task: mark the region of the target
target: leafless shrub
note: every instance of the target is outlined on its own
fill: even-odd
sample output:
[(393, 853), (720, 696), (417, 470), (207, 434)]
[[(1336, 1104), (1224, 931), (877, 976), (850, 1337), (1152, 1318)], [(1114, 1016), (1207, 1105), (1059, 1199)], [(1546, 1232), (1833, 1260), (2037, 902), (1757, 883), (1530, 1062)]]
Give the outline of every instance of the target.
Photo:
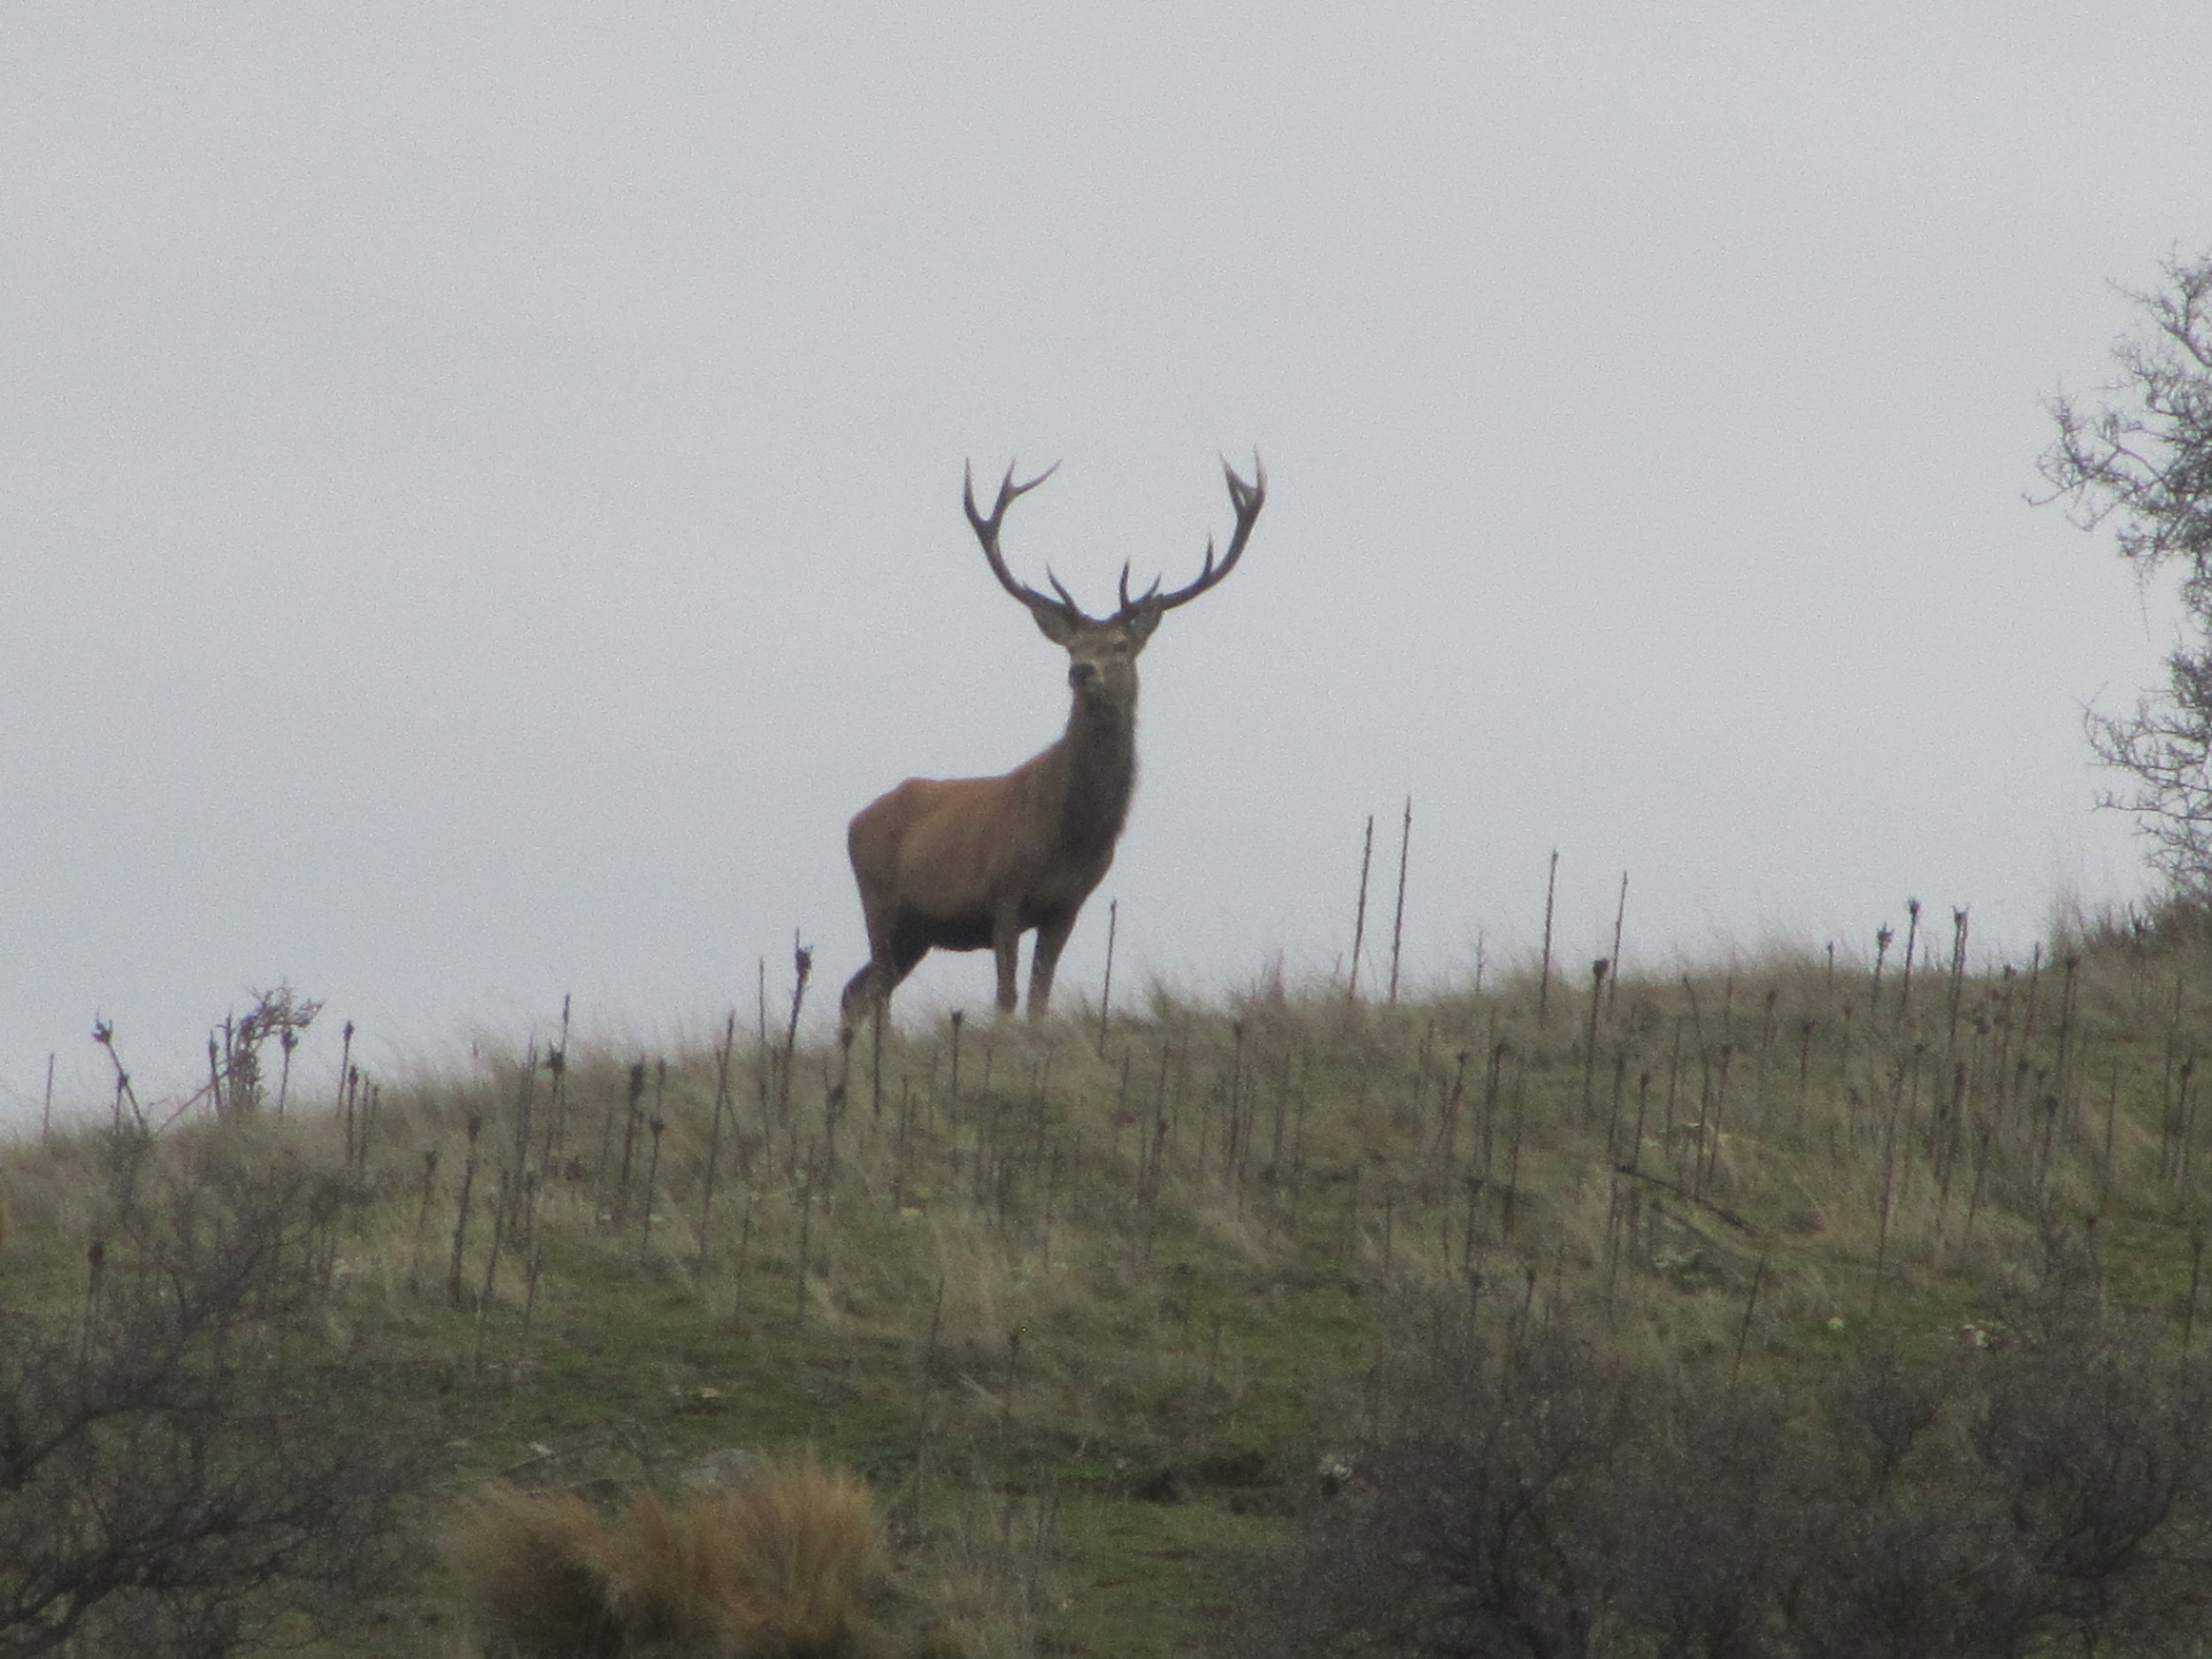
[(324, 1335), (320, 1240), (338, 1198), (332, 1186), (287, 1164), (266, 1170), (215, 1151), (153, 1164), (145, 1141), (126, 1140), (113, 1188), (113, 1233), (89, 1245), (81, 1297), (63, 1310), (0, 1293), (0, 1655), (13, 1659), (62, 1650), (212, 1659), (332, 1622), (388, 1581), (390, 1509), (410, 1475), (403, 1444), (380, 1433), (360, 1365)]
[(1939, 1417), (1944, 1402), (1943, 1379), (1926, 1367), (1906, 1363), (1893, 1346), (1886, 1344), (1829, 1383), (1823, 1402), (1839, 1463), (1839, 1473), (1845, 1495), (1865, 1502), (1886, 1497), (1905, 1460)]
[(1399, 1430), (1361, 1457), (1359, 1484), (1311, 1517), (1304, 1539), (1264, 1577), (1244, 1634), (1248, 1652), (1315, 1655), (1381, 1651), (1409, 1655), (1590, 1653), (1607, 1600), (1604, 1510), (1611, 1502), (1612, 1466), (1638, 1439), (1632, 1386), (1579, 1340), (1558, 1332), (1502, 1350), (1464, 1337), (1437, 1366), (1432, 1387)]
[(1788, 1579), (1809, 1502), (1814, 1501), (1791, 1440), (1789, 1418), (1778, 1401), (1756, 1391), (1731, 1389), (1706, 1398), (1685, 1391), (1660, 1406), (1671, 1422), (1645, 1425), (1601, 1516), (1606, 1524), (1600, 1546), (1613, 1602), (1648, 1634), (1652, 1652), (1664, 1655), (1754, 1656), (1770, 1652), (1776, 1588)]
[(2212, 1430), (2208, 1430), (2208, 1378), (2194, 1366), (2177, 1379), (2138, 1343), (2102, 1328), (2078, 1325), (2055, 1340), (2019, 1348), (1997, 1367), (1970, 1426), (1970, 1440), (1980, 1467), (2001, 1497), (2024, 1573), (2051, 1622), (2073, 1629), (2092, 1647), (2115, 1633), (2140, 1644), (2200, 1624), (2211, 1601), (2203, 1566), (2212, 1556)]
[(1479, 1655), (1686, 1659), (1838, 1659), (1935, 1654), (2008, 1659), (2053, 1650), (2156, 1652), (2186, 1640), (2212, 1610), (2212, 1382), (2124, 1329), (2097, 1321), (2063, 1274), (2034, 1336), (1912, 1359), (1881, 1348), (1844, 1368), (1818, 1411), (1793, 1412), (1763, 1391), (1611, 1362), (1569, 1333), (1553, 1329), (1500, 1348), (1461, 1337), (1417, 1371), (1408, 1413), (1358, 1460), (1362, 1478), (1347, 1494), (1316, 1507), (1295, 1541), (1253, 1582), (1240, 1631), (1243, 1651), (1298, 1659), (1376, 1652), (1441, 1659)]

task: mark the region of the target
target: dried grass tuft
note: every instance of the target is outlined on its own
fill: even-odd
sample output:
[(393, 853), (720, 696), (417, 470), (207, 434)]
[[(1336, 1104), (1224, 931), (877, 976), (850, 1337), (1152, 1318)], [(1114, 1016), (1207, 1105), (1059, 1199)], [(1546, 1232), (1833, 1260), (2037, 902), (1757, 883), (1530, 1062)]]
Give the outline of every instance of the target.
[(463, 1502), (442, 1541), (458, 1597), (486, 1651), (526, 1659), (864, 1659), (885, 1648), (864, 1603), (881, 1560), (880, 1530), (870, 1493), (855, 1477), (805, 1456), (761, 1461), (730, 1488), (672, 1502), (641, 1491), (613, 1513), (600, 1513), (576, 1495), (533, 1494), (495, 1484)]

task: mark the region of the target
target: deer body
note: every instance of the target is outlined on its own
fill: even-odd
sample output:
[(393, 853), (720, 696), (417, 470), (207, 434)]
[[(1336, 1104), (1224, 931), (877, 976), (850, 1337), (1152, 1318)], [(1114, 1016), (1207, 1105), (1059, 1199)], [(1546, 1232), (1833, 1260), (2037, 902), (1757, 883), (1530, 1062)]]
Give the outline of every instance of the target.
[(1034, 1018), (1048, 1011), (1056, 964), (1083, 904), (1110, 869), (1135, 784), (1136, 659), (1165, 610), (1188, 600), (1222, 579), (1237, 560), (1263, 499), (1264, 474), (1250, 484), (1228, 472), (1239, 524), (1229, 551), (1217, 569), (1210, 544), (1200, 579), (1177, 594), (1129, 599), (1125, 567), (1119, 611), (1102, 621), (1085, 616), (1054, 580), (1056, 600), (1014, 581), (997, 550), (997, 530), (1008, 503), (1043, 479), (1016, 487), (1010, 469), (991, 516), (979, 513), (970, 488), (966, 509), (995, 576), (1031, 610), (1041, 631), (1068, 651), (1072, 704), (1066, 730), (1056, 743), (1000, 777), (945, 780), (910, 778), (864, 809), (851, 822), (847, 839), (871, 945), (871, 959), (844, 988), (843, 1010), (849, 1029), (859, 1013), (887, 1006), (890, 993), (929, 949), (993, 949), (996, 961), (998, 1008), (1015, 1009), (1018, 936), (1036, 931), (1027, 1011)]
[(1109, 869), (1135, 782), (1133, 697), (1128, 711), (1072, 712), (1068, 733), (1048, 749), (1002, 777), (948, 780), (910, 779), (855, 817), (848, 838), (873, 954), (854, 985), (864, 990), (881, 960), (887, 965), (887, 994), (930, 949), (995, 951), (1000, 1007), (1016, 1003), (1018, 937), (1035, 929), (1030, 995), (1033, 1015), (1048, 1005), (1056, 962), (1081, 907)]

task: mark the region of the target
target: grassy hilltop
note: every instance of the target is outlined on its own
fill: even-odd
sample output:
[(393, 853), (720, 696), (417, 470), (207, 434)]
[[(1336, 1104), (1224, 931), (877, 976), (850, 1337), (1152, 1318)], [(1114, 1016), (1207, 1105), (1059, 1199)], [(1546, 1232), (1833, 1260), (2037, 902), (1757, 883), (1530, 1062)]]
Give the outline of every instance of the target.
[[(837, 1048), (794, 1043), (788, 999), (718, 1046), (672, 1055), (569, 1052), (556, 1040), (449, 1074), (355, 1079), (339, 1108), (274, 1110), (272, 1054), (232, 1062), (223, 1100), (154, 1134), (82, 1131), (0, 1150), (0, 1313), (48, 1339), (53, 1366), (82, 1365), (128, 1286), (209, 1278), (227, 1225), (282, 1187), (268, 1260), (296, 1262), (281, 1317), (253, 1305), (338, 1415), (320, 1432), (402, 1449), (396, 1560), (345, 1591), (343, 1627), (316, 1651), (376, 1655), (457, 1651), (442, 1571), (426, 1540), (486, 1477), (563, 1492), (640, 1482), (672, 1494), (684, 1469), (720, 1450), (813, 1451), (864, 1478), (887, 1525), (893, 1571), (874, 1610), (892, 1647), (939, 1655), (1179, 1655), (1213, 1645), (1214, 1620), (1354, 1450), (1390, 1424), (1407, 1353), (1448, 1316), (1497, 1331), (1571, 1325), (1610, 1354), (1712, 1389), (1747, 1375), (1793, 1399), (1877, 1344), (1935, 1353), (2002, 1340), (2007, 1297), (2058, 1237), (2093, 1271), (2097, 1303), (2181, 1353), (2195, 1338), (2212, 1155), (2196, 1060), (2212, 1025), (2212, 951), (2198, 941), (2115, 933), (2065, 943), (1999, 970), (1900, 949), (1878, 965), (1787, 958), (1660, 979), (1583, 972), (1388, 1006), (1283, 991), (1024, 1025), (970, 1017)], [(280, 1583), (257, 1603), (289, 1620)]]

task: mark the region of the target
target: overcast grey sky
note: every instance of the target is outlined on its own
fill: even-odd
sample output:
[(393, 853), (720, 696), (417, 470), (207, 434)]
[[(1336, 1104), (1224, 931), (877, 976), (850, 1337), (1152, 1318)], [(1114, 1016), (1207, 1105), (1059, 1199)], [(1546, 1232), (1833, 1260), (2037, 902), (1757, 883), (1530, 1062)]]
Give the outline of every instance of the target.
[[(1217, 457), (1265, 456), (1271, 499), (1234, 579), (1166, 621), (1145, 657), (1141, 787), (1118, 862), (1071, 943), (1061, 985), (1095, 995), (1110, 896), (1121, 902), (1120, 985), (1156, 973), (1199, 988), (1331, 970), (1348, 946), (1361, 824), (1415, 797), (1407, 964), (1431, 983), (1533, 950), (1548, 851), (1560, 849), (1562, 954), (1600, 954), (1625, 869), (1631, 968), (1793, 941), (1863, 950), (1909, 896), (1970, 908), (1981, 946), (2025, 955), (2062, 889), (2093, 903), (2137, 890), (2127, 825), (2094, 812), (2078, 714), (2151, 680), (2174, 623), (2100, 542), (2026, 505), (2050, 392), (2093, 387), (2162, 256), (2212, 242), (2212, 43), (2200, 4), (1114, 5), (145, 4), (0, 9), (0, 1116), (34, 1109), (54, 1051), (66, 1096), (97, 1098), (96, 1014), (143, 1078), (188, 1074), (210, 1023), (280, 980), (327, 1001), (381, 1064), (550, 1019), (570, 992), (588, 1028), (655, 1043), (751, 1004), (761, 956), (780, 991), (795, 927), (816, 946), (826, 1003), (864, 949), (841, 844), (845, 818), (901, 777), (1003, 771), (1054, 737), (1064, 716), (1064, 660), (991, 580), (958, 509), (961, 464), (1065, 463), (1008, 521), (1009, 557), (1101, 605), (1123, 560), (1179, 583), (1231, 520)], [(988, 956), (933, 957), (910, 1006), (987, 1002)]]

